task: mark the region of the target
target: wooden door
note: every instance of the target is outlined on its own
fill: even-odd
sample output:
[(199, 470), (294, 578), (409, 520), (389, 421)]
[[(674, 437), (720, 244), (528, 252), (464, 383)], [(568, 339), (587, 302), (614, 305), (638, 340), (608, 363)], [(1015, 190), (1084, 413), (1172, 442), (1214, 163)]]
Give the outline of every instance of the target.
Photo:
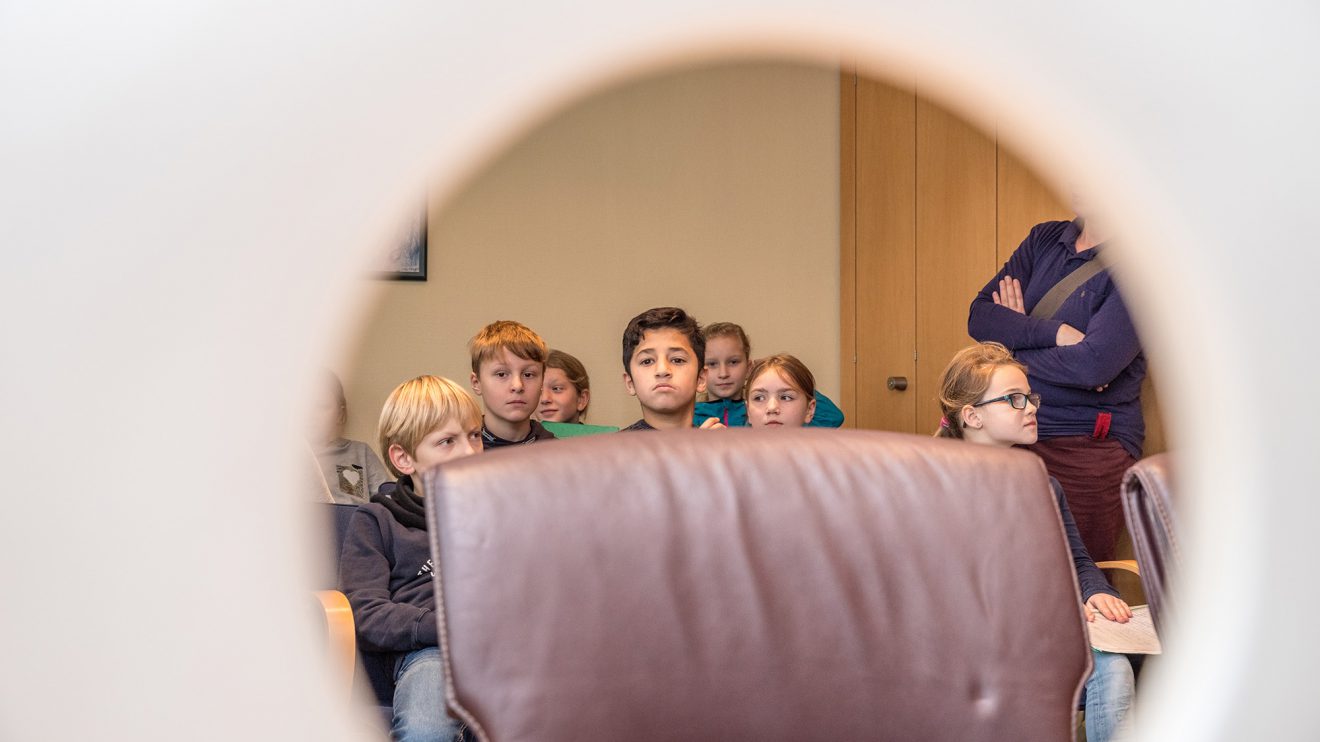
[(997, 261), (1001, 267), (1026, 237), (1031, 227), (1044, 221), (1069, 219), (1073, 217), (1071, 209), (1024, 163), (1010, 151), (1000, 146), (998, 150), (997, 183)]
[(916, 251), (916, 96), (912, 87), (900, 88), (845, 73), (841, 85), (844, 127), (854, 126), (854, 136), (844, 136), (841, 162), (854, 179), (840, 196), (847, 201), (841, 222), (843, 326), (843, 407), (848, 425), (864, 428), (912, 431), (916, 418), (915, 396), (911, 390), (890, 389), (886, 381), (892, 376), (910, 382), (916, 377), (916, 342), (915, 265)]
[(996, 150), (994, 141), (957, 116), (919, 97), (917, 109), (917, 258), (916, 262), (917, 366), (913, 390), (917, 412), (915, 432), (933, 432), (939, 424), (939, 377), (953, 354), (972, 342), (967, 333), (968, 309), (972, 299), (996, 269)]
[[(845, 72), (841, 78), (841, 229), (843, 364), (843, 407), (850, 426), (908, 432), (932, 432), (938, 423), (938, 377), (953, 351), (968, 344), (966, 317), (971, 297), (996, 269), (996, 150), (994, 141), (949, 112), (919, 97), (915, 85), (890, 85)], [(900, 382), (906, 388), (891, 388), (890, 378)]]

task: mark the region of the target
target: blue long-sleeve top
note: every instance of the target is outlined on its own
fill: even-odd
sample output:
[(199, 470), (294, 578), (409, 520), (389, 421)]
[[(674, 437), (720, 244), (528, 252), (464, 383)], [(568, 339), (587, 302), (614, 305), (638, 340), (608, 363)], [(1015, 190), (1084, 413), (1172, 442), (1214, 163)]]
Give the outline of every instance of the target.
[(1059, 509), (1078, 580), (1081, 597), (1084, 602), (1097, 593), (1102, 593), (1120, 597), (1119, 593), (1110, 584), (1090, 556), (1083, 543), (1068, 505), (1061, 485), (1054, 477), (1050, 477), (1050, 484)]
[[(694, 425), (699, 426), (710, 418), (715, 418), (728, 427), (739, 427), (748, 426), (746, 400), (713, 399), (705, 402), (698, 402), (694, 410)], [(807, 427), (818, 427), (837, 428), (843, 425), (844, 415), (834, 402), (817, 390), (815, 394), (816, 407), (811, 421), (807, 423)]]
[[(1001, 342), (1026, 366), (1033, 391), (1042, 394), (1042, 405), (1037, 415), (1041, 439), (1094, 433), (1098, 413), (1111, 413), (1109, 433), (1134, 457), (1140, 458), (1146, 429), (1140, 407), (1140, 390), (1147, 366), (1134, 325), (1108, 270), (1098, 272), (1072, 293), (1051, 318), (1032, 318), (1029, 312), (1060, 279), (1094, 258), (1101, 245), (1078, 253), (1074, 247), (1081, 232), (1081, 222), (1059, 221), (1037, 224), (1003, 267), (974, 298), (969, 311), (968, 332), (975, 340)], [(1027, 315), (995, 304), (992, 295), (1005, 275), (1020, 280)], [(1057, 331), (1065, 323), (1085, 334), (1083, 342), (1069, 346), (1056, 346)]]

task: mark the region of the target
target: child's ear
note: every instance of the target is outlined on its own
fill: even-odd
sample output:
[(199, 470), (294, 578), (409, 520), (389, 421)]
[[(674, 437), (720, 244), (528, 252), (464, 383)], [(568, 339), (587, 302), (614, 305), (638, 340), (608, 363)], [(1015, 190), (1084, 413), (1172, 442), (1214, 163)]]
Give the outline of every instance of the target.
[(412, 455), (407, 452), (400, 444), (395, 443), (390, 445), (387, 454), (391, 464), (404, 475), (411, 475), (416, 472), (416, 467)]
[(804, 424), (810, 423), (814, 416), (816, 408), (816, 401), (814, 395), (809, 401), (805, 418)]
[(473, 391), (476, 396), (481, 396), (480, 382), (477, 372), (470, 372), (470, 385)]
[(629, 372), (623, 372), (623, 380), (627, 391), (630, 396), (636, 396), (636, 393), (633, 381)]
[(577, 410), (579, 413), (586, 409), (589, 403), (590, 397), (590, 390), (586, 389), (581, 392), (577, 405)]
[(983, 427), (983, 422), (976, 408), (969, 405), (965, 405), (960, 412), (964, 428), (979, 429)]
[(697, 392), (699, 393), (707, 391), (707, 370), (703, 363), (699, 370), (697, 380)]

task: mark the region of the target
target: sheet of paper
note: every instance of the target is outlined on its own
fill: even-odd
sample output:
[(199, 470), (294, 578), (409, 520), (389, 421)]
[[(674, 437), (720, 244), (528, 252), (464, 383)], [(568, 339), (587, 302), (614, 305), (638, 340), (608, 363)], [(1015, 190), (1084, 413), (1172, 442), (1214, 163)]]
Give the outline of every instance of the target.
[(1102, 651), (1129, 654), (1161, 654), (1161, 645), (1150, 615), (1148, 605), (1132, 606), (1132, 618), (1126, 623), (1113, 622), (1095, 611), (1095, 621), (1087, 624), (1091, 646)]

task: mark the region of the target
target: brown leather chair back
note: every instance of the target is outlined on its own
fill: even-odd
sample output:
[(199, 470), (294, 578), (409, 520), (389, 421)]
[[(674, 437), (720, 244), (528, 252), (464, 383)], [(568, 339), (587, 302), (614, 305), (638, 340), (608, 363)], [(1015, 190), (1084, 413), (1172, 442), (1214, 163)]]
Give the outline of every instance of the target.
[(1167, 585), (1180, 560), (1176, 524), (1170, 481), (1168, 454), (1158, 454), (1141, 460), (1126, 472), (1122, 486), (1122, 498), (1129, 532), (1140, 571), (1140, 578), (1153, 620), (1158, 628), (1167, 620), (1169, 607)]
[(446, 670), (446, 700), (483, 740), (961, 740), (1069, 740), (1078, 696), (1090, 662), (1074, 571), (1043, 465), (1029, 453), (900, 434), (806, 429), (771, 432), (745, 430), (620, 433), (506, 449), (455, 462), (425, 477)]

